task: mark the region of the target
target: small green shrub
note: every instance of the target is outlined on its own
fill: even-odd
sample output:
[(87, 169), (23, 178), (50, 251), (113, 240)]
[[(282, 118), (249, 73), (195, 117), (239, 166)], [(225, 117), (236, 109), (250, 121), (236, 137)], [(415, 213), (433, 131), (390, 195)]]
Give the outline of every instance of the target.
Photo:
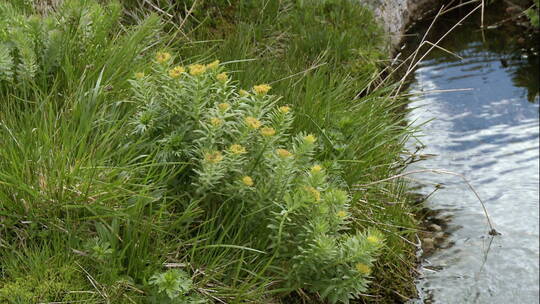
[(291, 125), (295, 115), (289, 106), (276, 107), (277, 96), (269, 95), (270, 86), (265, 84), (254, 86), (250, 91), (238, 90), (220, 64), (216, 61), (207, 65), (193, 64), (186, 68), (173, 64), (175, 60), (166, 52), (157, 53), (155, 64), (151, 70), (137, 73), (132, 81), (134, 102), (138, 110), (132, 121), (134, 140), (145, 142), (142, 149), (156, 157), (161, 162), (189, 164), (191, 174), (175, 177), (175, 191), (186, 194), (208, 212), (208, 219), (221, 217), (232, 210), (241, 214), (242, 221), (252, 228), (241, 240), (246, 240), (255, 235), (260, 236), (256, 250), (273, 250), (273, 263), (281, 268), (289, 287), (294, 289), (303, 288), (316, 292), (333, 302), (345, 302), (366, 289), (371, 266), (382, 244), (382, 237), (374, 231), (364, 234), (348, 234), (350, 195), (343, 189), (344, 185), (337, 174), (330, 174), (312, 158), (318, 148), (317, 138), (310, 134), (294, 134)]
[[(128, 28), (121, 26), (122, 7), (118, 1), (107, 1), (106, 6), (94, 1), (76, 0), (78, 1), (64, 1), (55, 9), (43, 14), (36, 12), (32, 15), (18, 7), (7, 2), (0, 3), (0, 86), (4, 85), (4, 90), (16, 89), (26, 93), (36, 85), (43, 89), (53, 88), (63, 92), (66, 88), (75, 89), (82, 84), (87, 85), (100, 79), (107, 79), (110, 84), (126, 78), (123, 74), (127, 67), (123, 62), (135, 59), (144, 47), (155, 43), (159, 38), (155, 31), (159, 28), (158, 17), (150, 17), (134, 27)], [(117, 35), (119, 28), (125, 30), (126, 35)], [(107, 68), (102, 69), (106, 63)]]
[[(62, 55), (68, 50), (76, 54), (71, 58), (76, 61), (80, 60), (76, 53), (88, 52), (88, 49), (104, 43), (103, 39), (109, 39), (107, 35), (118, 20), (122, 8), (116, 2), (106, 7), (94, 3), (90, 5), (79, 1), (70, 1), (62, 7), (61, 14), (44, 17), (36, 16), (28, 17), (8, 3), (0, 4), (0, 64), (0, 77), (12, 83), (20, 84), (32, 80), (39, 74), (47, 78), (60, 69), (63, 60)], [(72, 35), (79, 39), (69, 39)]]
[(193, 283), (190, 277), (183, 271), (176, 269), (171, 269), (165, 272), (156, 274), (151, 277), (149, 283), (157, 287), (158, 295), (162, 296), (159, 303), (165, 303), (169, 302), (174, 303), (196, 304), (201, 303), (206, 303), (206, 301), (195, 295), (189, 295), (193, 289)]

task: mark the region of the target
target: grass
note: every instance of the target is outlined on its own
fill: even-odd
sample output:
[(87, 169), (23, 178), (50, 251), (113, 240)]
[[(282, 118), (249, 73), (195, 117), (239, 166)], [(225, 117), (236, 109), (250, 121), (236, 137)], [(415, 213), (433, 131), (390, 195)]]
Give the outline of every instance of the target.
[[(183, 158), (157, 162), (156, 152), (148, 147), (148, 139), (132, 137), (132, 121), (137, 112), (128, 80), (139, 71), (152, 71), (152, 58), (157, 50), (169, 49), (184, 64), (220, 59), (238, 88), (249, 88), (258, 83), (270, 83), (278, 105), (289, 105), (296, 111), (291, 132), (314, 133), (319, 140), (320, 147), (314, 156), (335, 179), (331, 182), (346, 188), (379, 180), (400, 172), (404, 165), (401, 154), (410, 131), (402, 114), (403, 101), (391, 97), (392, 83), (381, 84), (381, 90), (372, 90), (381, 80), (378, 76), (387, 56), (384, 36), (368, 10), (346, 0), (310, 1), (278, 1), (247, 0), (230, 3), (226, 1), (123, 2), (124, 8), (114, 3), (105, 7), (90, 1), (74, 1), (57, 14), (47, 13), (47, 22), (37, 25), (34, 17), (19, 33), (12, 30), (17, 22), (1, 21), (0, 42), (34, 43), (18, 37), (27, 30), (49, 47), (34, 44), (26, 62), (21, 51), (20, 68), (12, 81), (0, 80), (0, 230), (3, 236), (0, 240), (0, 300), (9, 303), (86, 300), (91, 303), (165, 303), (170, 300), (151, 283), (151, 276), (167, 271), (164, 264), (183, 272), (169, 275), (172, 287), (186, 274), (194, 285), (185, 296), (193, 303), (203, 299), (212, 302), (241, 303), (245, 302), (284, 303), (321, 301), (318, 296), (286, 282), (287, 275), (277, 252), (269, 256), (268, 230), (251, 222), (236, 208), (213, 208), (214, 199), (197, 197), (192, 185), (193, 173)], [(405, 240), (412, 237), (415, 225), (403, 182), (396, 180), (351, 192), (349, 230), (363, 232), (376, 228), (384, 235), (385, 245), (373, 268), (372, 283), (360, 302), (392, 303), (414, 294), (411, 275), (415, 249)], [(15, 1), (12, 8), (3, 7), (2, 14), (23, 18), (36, 10), (25, 1)], [(52, 28), (41, 39), (46, 25)], [(24, 78), (24, 70), (33, 75)]]
[(540, 19), (538, 9), (539, 11), (540, 5), (540, 1), (536, 0), (535, 0), (532, 6), (526, 10), (525, 11), (526, 16), (528, 17), (532, 27), (536, 28), (540, 28)]

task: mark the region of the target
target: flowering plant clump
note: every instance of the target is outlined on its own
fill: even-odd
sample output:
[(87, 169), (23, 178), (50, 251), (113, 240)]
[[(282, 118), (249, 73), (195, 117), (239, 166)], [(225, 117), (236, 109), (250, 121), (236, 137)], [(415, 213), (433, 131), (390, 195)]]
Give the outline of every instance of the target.
[(258, 241), (256, 250), (274, 252), (271, 269), (282, 276), (289, 288), (305, 288), (332, 302), (346, 302), (366, 289), (373, 262), (383, 243), (382, 236), (375, 231), (349, 233), (350, 212), (349, 205), (351, 198), (348, 192), (333, 181), (340, 179), (328, 175), (325, 169), (313, 159), (320, 142), (316, 134), (291, 134), (294, 111), (290, 106), (276, 106), (278, 98), (270, 94), (271, 87), (265, 84), (254, 86), (250, 92), (238, 89), (218, 61), (207, 64), (193, 64), (179, 70), (173, 55), (165, 59), (161, 52), (152, 70), (130, 80), (137, 111), (133, 118), (133, 136), (138, 144), (143, 140), (146, 151), (162, 162), (189, 164), (192, 174), (173, 184), (211, 213), (207, 216), (219, 218), (219, 212), (234, 210), (241, 213), (242, 219), (267, 237)]

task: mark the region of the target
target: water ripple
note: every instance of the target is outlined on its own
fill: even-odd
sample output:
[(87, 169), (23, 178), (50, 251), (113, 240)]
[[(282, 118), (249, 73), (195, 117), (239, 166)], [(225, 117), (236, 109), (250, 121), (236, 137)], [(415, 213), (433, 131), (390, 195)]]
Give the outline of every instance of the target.
[[(448, 230), (452, 232), (449, 241), (454, 243), (450, 249), (438, 251), (425, 262), (423, 276), (418, 285), (420, 289), (431, 294), (433, 303), (538, 303), (539, 289), (539, 185), (540, 181), (539, 126), (539, 104), (531, 101), (531, 88), (522, 86), (531, 71), (538, 70), (538, 59), (520, 60), (521, 56), (498, 50), (488, 43), (484, 43), (481, 36), (462, 34), (466, 43), (453, 45), (453, 51), (465, 59), (459, 60), (443, 52), (438, 53), (423, 61), (415, 73), (415, 81), (410, 90), (415, 93), (466, 88), (474, 88), (469, 91), (420, 95), (412, 99), (411, 107), (416, 107), (410, 114), (411, 121), (425, 122), (434, 119), (422, 127), (423, 133), (421, 139), (427, 146), (423, 153), (439, 155), (423, 162), (417, 163), (409, 170), (428, 168), (442, 168), (465, 175), (478, 191), (485, 202), (492, 219), (502, 236), (492, 238), (487, 235), (488, 228), (485, 217), (479, 203), (464, 183), (455, 177), (429, 174), (414, 177), (420, 180), (444, 183), (446, 188), (437, 192), (428, 202), (428, 206), (434, 209), (445, 209), (441, 214), (453, 216)], [(432, 187), (425, 187), (422, 191), (427, 194), (433, 191)]]

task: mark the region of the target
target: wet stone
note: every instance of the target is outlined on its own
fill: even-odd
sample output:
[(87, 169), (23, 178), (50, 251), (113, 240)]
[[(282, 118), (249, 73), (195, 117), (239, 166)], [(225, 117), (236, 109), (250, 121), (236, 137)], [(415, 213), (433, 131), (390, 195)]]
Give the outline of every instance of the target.
[(429, 229), (432, 231), (437, 232), (443, 231), (442, 230), (441, 226), (440, 226), (436, 224), (433, 224), (429, 225)]

